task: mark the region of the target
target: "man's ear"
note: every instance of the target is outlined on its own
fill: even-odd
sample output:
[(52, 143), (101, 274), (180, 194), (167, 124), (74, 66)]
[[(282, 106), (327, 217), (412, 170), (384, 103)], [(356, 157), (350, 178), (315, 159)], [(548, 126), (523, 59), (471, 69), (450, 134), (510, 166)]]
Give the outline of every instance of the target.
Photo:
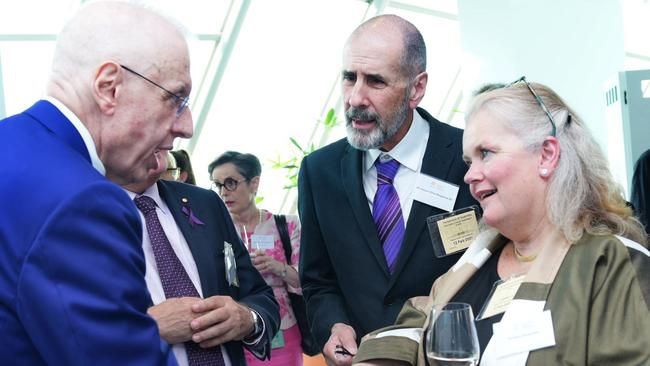
[(102, 63), (97, 70), (93, 83), (93, 94), (95, 101), (103, 114), (112, 115), (115, 111), (119, 94), (123, 82), (124, 70), (116, 63), (112, 61), (107, 61)]
[(540, 175), (543, 177), (551, 176), (553, 172), (559, 163), (560, 155), (560, 144), (556, 137), (548, 136), (543, 143), (541, 148), (540, 157)]
[(414, 80), (410, 90), (409, 105), (409, 109), (415, 109), (419, 104), (424, 97), (428, 80), (428, 75), (426, 71), (417, 75)]

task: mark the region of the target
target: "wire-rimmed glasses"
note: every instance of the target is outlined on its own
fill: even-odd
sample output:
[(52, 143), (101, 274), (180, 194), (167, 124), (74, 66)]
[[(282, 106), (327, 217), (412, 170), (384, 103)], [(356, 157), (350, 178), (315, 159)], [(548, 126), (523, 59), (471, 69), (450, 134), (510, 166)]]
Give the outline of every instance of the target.
[(189, 97), (183, 97), (176, 94), (170, 91), (157, 83), (137, 72), (126, 66), (120, 64), (120, 67), (133, 74), (145, 80), (161, 89), (167, 93), (175, 99), (177, 105), (176, 116), (179, 117), (184, 111), (188, 107), (189, 101)]
[(529, 82), (527, 81), (525, 76), (523, 76), (508, 85), (508, 87), (513, 85), (519, 82), (524, 82), (527, 87), (539, 105), (548, 117), (552, 127), (551, 131), (550, 136), (556, 137), (556, 125), (552, 115), (542, 100), (535, 91)]

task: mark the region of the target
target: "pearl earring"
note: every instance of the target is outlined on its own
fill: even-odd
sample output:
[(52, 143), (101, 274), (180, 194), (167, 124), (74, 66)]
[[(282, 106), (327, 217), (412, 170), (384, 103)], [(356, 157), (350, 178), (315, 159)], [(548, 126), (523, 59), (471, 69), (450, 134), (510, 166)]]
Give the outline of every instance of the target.
[(548, 169), (544, 168), (540, 169), (540, 175), (544, 177), (546, 177), (548, 174)]

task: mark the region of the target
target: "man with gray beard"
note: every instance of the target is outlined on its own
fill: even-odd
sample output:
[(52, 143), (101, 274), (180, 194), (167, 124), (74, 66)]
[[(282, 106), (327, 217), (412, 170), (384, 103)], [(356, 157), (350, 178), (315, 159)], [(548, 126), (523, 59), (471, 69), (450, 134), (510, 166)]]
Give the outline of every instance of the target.
[[(462, 130), (441, 123), (418, 106), (424, 95), (428, 79), (426, 68), (426, 48), (421, 34), (411, 23), (395, 15), (383, 15), (371, 19), (359, 26), (348, 39), (343, 52), (342, 85), (348, 137), (315, 151), (302, 161), (299, 179), (299, 212), (303, 229), (301, 243), (300, 275), (312, 332), (330, 365), (349, 365), (361, 337), (372, 330), (392, 324), (406, 299), (427, 294), (434, 280), (453, 266), (459, 255), (435, 258), (426, 225), (426, 217), (475, 204), (463, 179), (467, 169), (462, 160)], [(413, 194), (422, 181), (433, 181), (458, 193), (433, 192), (444, 195), (452, 204), (447, 207), (437, 207), (429, 200)]]

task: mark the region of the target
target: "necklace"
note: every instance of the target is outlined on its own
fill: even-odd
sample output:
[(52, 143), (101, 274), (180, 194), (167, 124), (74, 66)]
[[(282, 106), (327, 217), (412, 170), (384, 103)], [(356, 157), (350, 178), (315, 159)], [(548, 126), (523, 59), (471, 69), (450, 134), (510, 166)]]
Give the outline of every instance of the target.
[(521, 255), (514, 244), (513, 243), (514, 252), (516, 259), (521, 262), (531, 262), (535, 260), (537, 258), (538, 254), (534, 254), (527, 256)]
[(258, 209), (258, 211), (259, 219), (258, 224), (261, 224), (262, 220), (262, 209)]

